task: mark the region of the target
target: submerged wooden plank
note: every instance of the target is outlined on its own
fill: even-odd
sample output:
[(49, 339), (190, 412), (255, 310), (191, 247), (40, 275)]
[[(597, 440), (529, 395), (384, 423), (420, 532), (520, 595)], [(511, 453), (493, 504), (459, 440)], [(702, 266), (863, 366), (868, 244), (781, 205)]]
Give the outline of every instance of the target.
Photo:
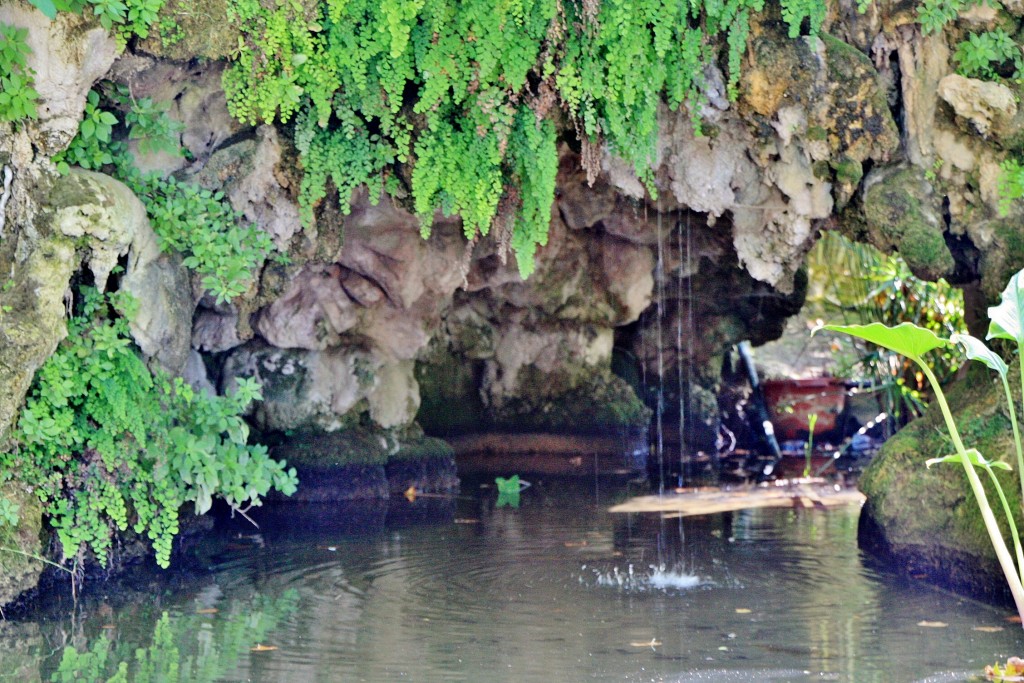
[(801, 481), (796, 483), (773, 484), (728, 489), (710, 488), (691, 489), (659, 496), (655, 495), (636, 497), (610, 508), (610, 512), (659, 512), (671, 517), (690, 516), (757, 508), (778, 507), (831, 507), (863, 503), (865, 498), (857, 489), (839, 488), (822, 483)]

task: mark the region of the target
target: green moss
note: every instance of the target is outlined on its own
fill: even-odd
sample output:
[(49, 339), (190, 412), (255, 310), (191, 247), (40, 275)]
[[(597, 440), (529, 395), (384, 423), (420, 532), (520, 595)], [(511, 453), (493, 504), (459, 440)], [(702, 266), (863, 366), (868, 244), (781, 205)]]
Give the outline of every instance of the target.
[[(932, 409), (892, 437), (861, 477), (859, 485), (868, 498), (865, 513), (880, 526), (898, 564), (912, 556), (916, 570), (935, 575), (939, 580), (954, 567), (957, 575), (952, 581), (979, 593), (990, 593), (993, 587), (1002, 585), (1000, 572), (983, 522), (961, 466), (951, 464), (925, 468), (925, 460), (953, 452), (939, 410)], [(975, 447), (987, 457), (1005, 461), (1016, 469), (1012, 437), (1000, 383), (986, 370), (976, 363), (968, 376), (949, 389), (947, 394), (953, 414), (967, 447)], [(1000, 473), (1001, 484), (1012, 509), (1020, 512), (1020, 485), (1014, 473)], [(997, 495), (986, 480), (989, 499), (998, 517), (1002, 517)], [(1015, 375), (1010, 386), (1020, 386)], [(1004, 525), (1004, 536), (1009, 539), (1008, 529)]]
[(11, 482), (0, 485), (0, 498), (17, 507), (18, 522), (15, 527), (0, 521), (0, 607), (14, 599), (22, 592), (34, 587), (43, 568), (43, 563), (29, 556), (40, 556), (43, 552), (40, 536), (42, 531), (42, 506), (37, 497)]
[(914, 274), (924, 279), (934, 280), (953, 271), (955, 263), (944, 239), (938, 208), (929, 185), (918, 167), (909, 167), (891, 173), (875, 182), (865, 193), (863, 205), (866, 221), (874, 243), (883, 247), (888, 245), (897, 249)]
[(414, 372), (419, 385), (421, 402), (416, 420), (428, 433), (442, 435), (458, 434), (481, 429), (485, 421), (484, 408), (479, 391), (480, 363), (471, 360), (461, 359), (453, 354), (446, 348), (437, 345), (423, 360), (417, 363)]
[(829, 163), (835, 174), (836, 180), (841, 183), (846, 183), (854, 185), (860, 182), (863, 176), (863, 168), (860, 161), (844, 156)]
[(422, 436), (418, 439), (401, 443), (398, 451), (389, 457), (389, 462), (402, 461), (429, 460), (449, 458), (454, 458), (454, 449), (442, 439), (431, 437)]
[(530, 391), (530, 376), (523, 384), (525, 398), (513, 398), (491, 413), (490, 420), (495, 428), (513, 431), (553, 431), (575, 433), (603, 433), (626, 429), (645, 427), (649, 422), (652, 413), (640, 400), (627, 382), (609, 372), (590, 375), (574, 387), (559, 392), (557, 379), (537, 371), (532, 380), (545, 383), (543, 391)]
[(312, 430), (301, 430), (285, 433), (277, 433), (265, 436), (265, 440), (272, 449), (273, 456), (301, 470), (305, 468), (327, 469), (355, 465), (382, 465), (387, 462), (391, 449), (388, 437), (377, 430), (362, 426), (331, 432)]
[(823, 141), (827, 139), (827, 130), (820, 126), (809, 126), (806, 133), (806, 138), (810, 141)]

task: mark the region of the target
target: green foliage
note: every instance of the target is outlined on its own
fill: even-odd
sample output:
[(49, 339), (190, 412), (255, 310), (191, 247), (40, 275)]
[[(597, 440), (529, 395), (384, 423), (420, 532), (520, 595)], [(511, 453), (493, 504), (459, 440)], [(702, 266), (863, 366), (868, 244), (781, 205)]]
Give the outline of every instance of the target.
[(62, 173), (67, 173), (71, 164), (87, 169), (97, 170), (108, 164), (113, 164), (115, 160), (114, 154), (123, 152), (120, 147), (113, 144), (112, 133), (119, 120), (114, 114), (100, 108), (100, 96), (97, 91), (92, 90), (88, 93), (83, 120), (79, 123), (79, 132), (72, 140), (67, 148), (53, 157), (54, 162)]
[[(763, 10), (764, 0), (693, 0), (681, 3), (658, 0), (563, 3), (556, 0), (328, 0), (313, 7), (295, 0), (229, 0), (229, 12), (242, 31), (237, 54), (223, 81), (231, 114), (246, 123), (296, 120), (295, 137), (305, 175), (299, 192), (303, 220), (309, 226), (331, 182), (339, 189), (341, 209), (346, 211), (352, 187), (409, 179), (413, 205), (427, 236), (435, 211), (460, 214), (468, 238), (488, 234), (495, 220), (514, 226), (511, 240), (503, 231), (501, 241), (512, 246), (523, 276), (532, 271), (535, 246), (545, 243), (552, 193), (548, 190), (556, 153), (551, 125), (534, 121), (532, 133), (524, 122), (531, 117), (539, 121), (560, 104), (591, 151), (583, 161), (592, 172), (598, 159), (592, 152), (604, 143), (633, 165), (653, 195), (652, 169), (659, 103), (688, 106), (696, 124), (702, 102), (705, 70), (725, 56), (730, 96), (735, 96), (752, 13)], [(824, 19), (824, 5), (816, 0), (785, 0), (782, 8), (795, 36), (806, 24), (814, 34)]]
[(994, 80), (1000, 78), (999, 67), (1012, 64), (1013, 69), (1012, 78), (1018, 78), (1024, 69), (1024, 56), (1013, 38), (1002, 29), (968, 35), (968, 40), (960, 42), (953, 57), (957, 63), (957, 72), (963, 76)]
[(134, 181), (133, 187), (146, 206), (148, 216), (164, 250), (173, 249), (186, 255), (184, 265), (202, 276), (202, 286), (216, 297), (218, 303), (227, 301), (245, 292), (257, 271), (273, 248), (272, 240), (266, 232), (243, 222), (242, 217), (230, 207), (221, 192), (212, 192), (193, 184), (180, 182), (173, 177), (165, 179), (151, 176)]
[(5, 498), (0, 497), (0, 527), (6, 526), (15, 527), (19, 522), (19, 516), (20, 506)]
[(935, 33), (943, 29), (945, 25), (956, 19), (962, 12), (971, 7), (976, 6), (984, 2), (988, 4), (989, 0), (922, 0), (918, 7), (918, 20), (925, 34)]
[(213, 497), (220, 497), (236, 508), (256, 504), (271, 487), (290, 493), (295, 489), (295, 473), (269, 457), (265, 446), (247, 445), (248, 429), (240, 414), (251, 401), (261, 397), (253, 382), (240, 382), (235, 395), (217, 398), (195, 393), (181, 380), (151, 374), (130, 344), (127, 318), (135, 304), (124, 294), (108, 298), (87, 289), (81, 313), (69, 321), (68, 336), (38, 372), (15, 432), (18, 449), (0, 456), (0, 468), (15, 472), (20, 480), (35, 487), (61, 543), (65, 558), (73, 557), (85, 546), (92, 550), (100, 562), (106, 564), (113, 530), (133, 529), (151, 539), (159, 565), (168, 566), (173, 536), (178, 532), (178, 510), (185, 502), (193, 502), (198, 515), (209, 509)]
[(138, 140), (140, 151), (179, 153), (178, 137), (182, 126), (168, 117), (164, 106), (147, 98), (134, 99), (126, 88), (115, 85), (107, 101), (110, 108), (117, 106), (122, 113), (126, 131), (116, 135), (119, 119), (108, 109), (101, 109), (102, 98), (98, 90), (89, 91), (85, 114), (77, 135), (66, 150), (52, 158), (60, 171), (66, 173), (72, 163), (87, 169), (109, 168), (114, 176), (126, 183), (144, 203), (153, 228), (159, 237), (162, 249), (179, 251), (185, 255), (184, 265), (202, 276), (202, 286), (221, 302), (232, 299), (245, 291), (273, 248), (273, 242), (267, 233), (247, 223), (232, 209), (222, 193), (215, 193), (192, 184), (154, 175), (144, 176), (135, 170), (131, 156), (122, 138)]
[(55, 18), (57, 13), (57, 8), (53, 1), (54, 0), (29, 0), (30, 3), (51, 20)]
[[(923, 358), (931, 351), (962, 343), (968, 358), (980, 361), (999, 374), (1007, 401), (1014, 438), (1021, 490), (1024, 497), (1024, 456), (1014, 401), (1007, 379), (1007, 365), (981, 341), (967, 335), (956, 335), (950, 340), (938, 337), (932, 331), (915, 325), (903, 324), (893, 328), (874, 323), (870, 325), (826, 325), (825, 329), (846, 333), (902, 354), (914, 362), (931, 385), (955, 450), (954, 454), (929, 460), (926, 464), (955, 463), (962, 465), (998, 560), (1015, 601), (1018, 613), (1024, 617), (1024, 557), (1016, 522), (1020, 511), (1012, 510), (994, 470), (1013, 468), (1000, 460), (989, 460), (976, 449), (965, 447), (937, 378)], [(1003, 292), (1001, 303), (989, 309), (990, 324), (987, 339), (1006, 339), (1016, 343), (1018, 359), (1021, 365), (1021, 383), (1024, 390), (1024, 282), (1024, 269), (1014, 275)], [(999, 498), (1006, 524), (1010, 531), (1016, 558), (1009, 553), (998, 522), (993, 513), (977, 471), (983, 469)]]
[[(794, 38), (799, 37), (804, 20), (808, 22), (810, 35), (815, 35), (819, 32), (827, 13), (827, 3), (817, 0), (780, 0), (782, 15), (789, 28), (789, 37)], [(862, 12), (866, 10), (866, 5), (858, 4), (858, 10)]]
[(1014, 201), (1024, 197), (1024, 166), (1016, 158), (1009, 158), (1001, 163), (1001, 172), (998, 182), (999, 210), (1004, 216), (1008, 213)]
[(33, 71), (27, 66), (26, 59), (31, 51), (26, 42), (28, 33), (26, 29), (0, 23), (0, 121), (18, 121), (24, 118), (37, 118), (36, 102), (38, 94), (33, 87)]
[[(966, 331), (962, 294), (943, 280), (931, 283), (915, 277), (899, 255), (884, 255), (868, 245), (852, 242), (835, 232), (827, 232), (815, 246), (808, 258), (813, 293), (808, 296), (822, 305), (824, 316), (839, 315), (847, 322), (865, 323), (876, 320), (891, 327), (905, 322), (915, 323), (939, 335), (947, 336)], [(882, 346), (854, 343), (840, 374), (869, 382), (879, 394), (884, 410), (899, 425), (922, 412), (927, 398), (927, 385), (912, 364)], [(925, 359), (942, 384), (953, 377), (961, 363), (960, 355), (954, 348), (945, 348)]]

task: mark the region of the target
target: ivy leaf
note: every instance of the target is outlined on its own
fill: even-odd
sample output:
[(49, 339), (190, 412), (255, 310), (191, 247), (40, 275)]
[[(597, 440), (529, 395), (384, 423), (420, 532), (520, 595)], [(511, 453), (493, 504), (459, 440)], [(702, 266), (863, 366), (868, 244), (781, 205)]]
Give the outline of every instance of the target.
[(988, 308), (988, 315), (991, 321), (986, 339), (1007, 339), (1015, 341), (1019, 345), (1024, 344), (1024, 332), (1022, 326), (1024, 319), (1024, 278), (1024, 269), (1012, 276), (1003, 292), (1000, 305)]

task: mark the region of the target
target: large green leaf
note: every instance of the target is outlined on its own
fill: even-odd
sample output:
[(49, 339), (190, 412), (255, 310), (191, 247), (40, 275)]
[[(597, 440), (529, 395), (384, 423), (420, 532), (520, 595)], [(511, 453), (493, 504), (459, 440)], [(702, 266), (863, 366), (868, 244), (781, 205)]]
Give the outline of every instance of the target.
[(968, 334), (962, 334), (956, 333), (950, 336), (950, 342), (962, 345), (965, 351), (966, 356), (971, 360), (975, 360), (983, 363), (991, 369), (997, 372), (1003, 377), (1007, 376), (1008, 368), (1007, 364), (994, 352), (990, 349), (980, 340)]
[(1022, 332), (1024, 317), (1024, 269), (1013, 275), (1003, 292), (1000, 305), (988, 308), (988, 315), (991, 321), (986, 339), (1000, 338), (1012, 340), (1019, 344), (1024, 344), (1024, 332)]
[(866, 325), (826, 325), (823, 329), (849, 334), (904, 355), (913, 360), (919, 360), (929, 351), (949, 345), (949, 341), (939, 337), (932, 331), (910, 323), (902, 323), (895, 327), (889, 327), (876, 322)]
[(53, 0), (29, 0), (30, 3), (51, 20), (55, 18), (57, 13), (57, 9)]
[[(967, 456), (970, 463), (976, 466), (1012, 471), (1012, 467), (1008, 464), (1002, 461), (992, 461), (985, 459), (977, 449), (971, 448), (966, 451)], [(953, 454), (942, 457), (929, 459), (925, 462), (926, 466), (930, 468), (933, 464), (948, 463), (963, 463), (965, 459), (959, 454)]]

